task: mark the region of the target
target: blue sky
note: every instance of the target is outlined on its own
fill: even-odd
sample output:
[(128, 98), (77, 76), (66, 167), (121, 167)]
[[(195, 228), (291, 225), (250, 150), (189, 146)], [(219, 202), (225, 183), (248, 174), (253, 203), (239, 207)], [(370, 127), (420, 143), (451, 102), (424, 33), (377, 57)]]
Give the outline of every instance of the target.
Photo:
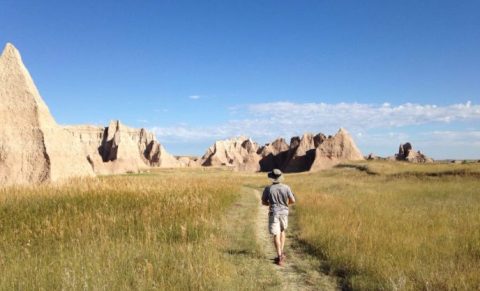
[(148, 128), (156, 131), (159, 140), (174, 154), (202, 154), (213, 141), (237, 135), (248, 135), (263, 144), (279, 136), (289, 137), (307, 131), (334, 134), (340, 126), (348, 129), (364, 154), (392, 155), (401, 143), (409, 141), (417, 148), (435, 158), (480, 158), (480, 1), (18, 1), (0, 1), (0, 45), (10, 41), (18, 48), (43, 97), (57, 121), (62, 124), (107, 124), (110, 119), (118, 119), (131, 126)]

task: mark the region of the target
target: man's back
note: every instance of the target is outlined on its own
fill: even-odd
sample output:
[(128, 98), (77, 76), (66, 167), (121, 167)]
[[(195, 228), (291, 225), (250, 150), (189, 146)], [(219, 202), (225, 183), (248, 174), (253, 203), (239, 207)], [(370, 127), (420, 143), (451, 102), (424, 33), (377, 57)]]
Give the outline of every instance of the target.
[(269, 206), (270, 210), (268, 218), (268, 225), (270, 234), (272, 234), (277, 254), (275, 261), (278, 265), (283, 265), (286, 257), (283, 252), (286, 237), (285, 232), (288, 226), (288, 205), (295, 202), (294, 196), (289, 186), (280, 183), (283, 178), (281, 170), (275, 169), (268, 173), (268, 178), (272, 179), (273, 184), (264, 188), (262, 199), (262, 204)]
[(262, 197), (262, 201), (267, 202), (270, 208), (270, 211), (276, 214), (288, 214), (288, 206), (289, 202), (295, 202), (294, 196), (289, 186), (281, 183), (275, 183), (271, 185), (264, 188)]

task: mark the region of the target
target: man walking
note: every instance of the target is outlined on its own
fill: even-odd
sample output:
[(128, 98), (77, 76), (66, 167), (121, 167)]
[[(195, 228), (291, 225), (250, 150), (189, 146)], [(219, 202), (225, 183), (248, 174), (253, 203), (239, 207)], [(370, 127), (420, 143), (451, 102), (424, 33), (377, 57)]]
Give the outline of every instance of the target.
[(265, 187), (262, 197), (262, 204), (268, 206), (269, 206), (269, 232), (273, 235), (273, 239), (277, 253), (277, 257), (275, 261), (278, 265), (282, 266), (285, 260), (285, 256), (283, 252), (285, 241), (285, 231), (288, 225), (288, 217), (289, 209), (288, 205), (295, 203), (295, 199), (290, 187), (284, 184), (280, 183), (283, 179), (282, 172), (278, 169), (274, 169), (273, 171), (268, 173), (268, 177), (273, 181), (272, 185)]

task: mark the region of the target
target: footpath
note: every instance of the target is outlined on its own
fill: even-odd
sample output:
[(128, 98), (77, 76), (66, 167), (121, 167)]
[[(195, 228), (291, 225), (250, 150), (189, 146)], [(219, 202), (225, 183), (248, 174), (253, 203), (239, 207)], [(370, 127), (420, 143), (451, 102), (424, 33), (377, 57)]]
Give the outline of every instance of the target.
[(306, 253), (296, 237), (295, 223), (289, 222), (289, 227), (287, 231), (287, 238), (285, 247), (286, 259), (284, 266), (279, 266), (274, 264), (274, 259), (276, 254), (271, 235), (268, 232), (268, 207), (261, 205), (261, 192), (255, 189), (252, 189), (254, 195), (256, 196), (258, 208), (257, 215), (255, 220), (256, 228), (256, 237), (262, 251), (265, 255), (265, 259), (270, 260), (274, 270), (278, 276), (282, 290), (339, 290), (336, 280), (336, 278), (324, 274), (320, 271), (321, 263), (317, 258)]

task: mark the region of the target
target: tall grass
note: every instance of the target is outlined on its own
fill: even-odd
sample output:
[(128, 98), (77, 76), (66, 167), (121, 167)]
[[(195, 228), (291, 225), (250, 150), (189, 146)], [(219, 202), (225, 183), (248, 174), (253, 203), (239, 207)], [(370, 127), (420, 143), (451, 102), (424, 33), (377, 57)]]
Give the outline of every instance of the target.
[(226, 239), (222, 229), (225, 221), (225, 213), (240, 194), (241, 179), (232, 180), (229, 173), (219, 172), (165, 171), (146, 175), (106, 177), (96, 179), (74, 180), (59, 186), (52, 185), (32, 187), (4, 188), (0, 190), (0, 290), (61, 289), (93, 289), (114, 290), (137, 289), (145, 290), (154, 289), (172, 290), (185, 289), (222, 289), (238, 285), (237, 266), (225, 258)]
[(432, 164), (428, 163), (424, 164), (419, 164), (394, 161), (361, 161), (357, 162), (347, 163), (338, 165), (337, 168), (352, 168), (364, 171), (369, 174), (377, 175), (404, 176), (434, 176), (467, 176), (480, 177), (480, 164), (471, 162), (466, 164), (446, 163), (438, 163)]
[(477, 175), (480, 165), (453, 165), (453, 169), (446, 165), (416, 165), (382, 162), (353, 164), (320, 173), (289, 175), (287, 180), (298, 197), (296, 213), (300, 230), (300, 238), (314, 249), (317, 255), (328, 260), (332, 273), (345, 277), (345, 286), (357, 290), (480, 290), (480, 180)]
[[(253, 175), (217, 170), (163, 170), (140, 175), (113, 176), (82, 180), (73, 180), (63, 185), (46, 185), (34, 187), (0, 188), (0, 290), (25, 289), (55, 289), (162, 290), (197, 289), (249, 290), (275, 288), (279, 282), (255, 240), (254, 222), (256, 201), (251, 192), (240, 189), (242, 185), (259, 187), (268, 182), (264, 174)], [(300, 238), (318, 256), (329, 263), (330, 272), (343, 277), (346, 287), (361, 290), (471, 290), (480, 289), (480, 192), (480, 165), (415, 165), (386, 162), (364, 162), (346, 165), (324, 172), (287, 175), (286, 180), (296, 194), (298, 202), (292, 217)]]

